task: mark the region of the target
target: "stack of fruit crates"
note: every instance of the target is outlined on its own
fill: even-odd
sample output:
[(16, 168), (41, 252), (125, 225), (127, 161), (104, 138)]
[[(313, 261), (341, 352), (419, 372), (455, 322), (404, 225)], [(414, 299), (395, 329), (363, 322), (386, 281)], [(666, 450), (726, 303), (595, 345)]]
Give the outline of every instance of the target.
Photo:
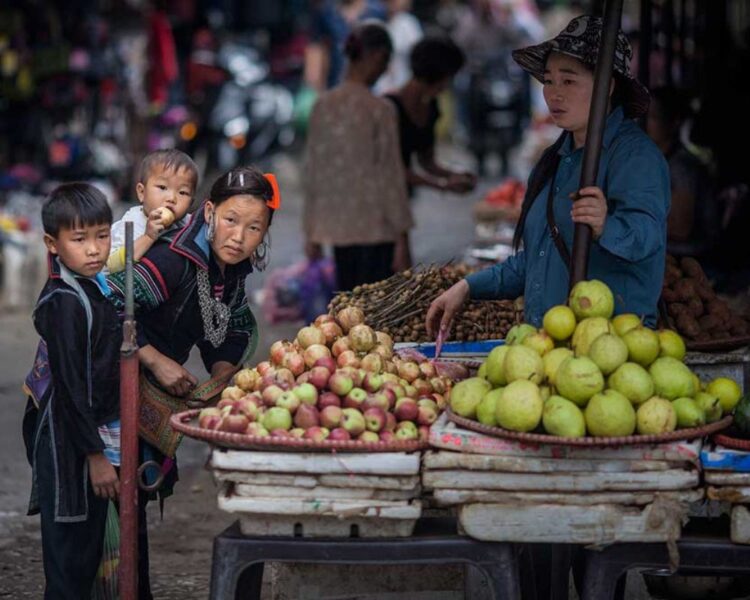
[(212, 452), (211, 465), (215, 479), (221, 484), (218, 499), (219, 509), (238, 514), (242, 533), (249, 536), (354, 537), (409, 537), (421, 513), (419, 472), (420, 466), (420, 453), (320, 453), (217, 450)]
[(730, 538), (733, 543), (750, 545), (750, 452), (723, 447), (718, 444), (704, 449), (701, 455), (701, 460), (704, 471), (704, 478), (706, 485), (706, 494), (709, 499), (722, 503), (731, 516), (730, 523)]
[(620, 542), (665, 542), (679, 539), (683, 519), (687, 516), (689, 504), (703, 499), (698, 467), (701, 442), (676, 442), (645, 446), (591, 447), (532, 444), (487, 436), (460, 428), (448, 422), (445, 415), (432, 426), (430, 444), (438, 450), (426, 454), (423, 460), (423, 485), (437, 505), (457, 507), (460, 526), (467, 535), (484, 541), (601, 544)]

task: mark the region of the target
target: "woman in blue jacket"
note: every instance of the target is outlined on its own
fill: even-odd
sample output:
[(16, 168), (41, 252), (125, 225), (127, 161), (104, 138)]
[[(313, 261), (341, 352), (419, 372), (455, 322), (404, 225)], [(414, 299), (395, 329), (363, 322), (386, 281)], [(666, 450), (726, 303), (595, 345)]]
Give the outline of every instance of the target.
[(593, 235), (588, 272), (589, 278), (605, 281), (615, 294), (615, 313), (631, 312), (643, 316), (646, 324), (654, 327), (665, 265), (667, 217), (670, 199), (669, 168), (658, 148), (634, 120), (648, 110), (649, 91), (629, 74), (629, 61), (633, 51), (623, 33), (618, 32), (610, 97), (610, 110), (606, 123), (596, 186), (578, 189), (594, 80), (593, 72), (602, 34), (602, 19), (585, 15), (575, 19), (555, 39), (513, 52), (514, 60), (542, 83), (545, 100), (554, 123), (564, 130), (557, 142), (547, 149), (532, 172), (514, 238), (516, 253), (504, 262), (467, 276), (436, 299), (427, 314), (427, 329), (434, 336), (439, 328), (447, 334), (453, 317), (467, 299), (493, 299), (525, 297), (525, 321), (540, 327), (544, 313), (552, 306), (566, 303), (569, 277), (567, 256), (576, 222), (590, 225)]

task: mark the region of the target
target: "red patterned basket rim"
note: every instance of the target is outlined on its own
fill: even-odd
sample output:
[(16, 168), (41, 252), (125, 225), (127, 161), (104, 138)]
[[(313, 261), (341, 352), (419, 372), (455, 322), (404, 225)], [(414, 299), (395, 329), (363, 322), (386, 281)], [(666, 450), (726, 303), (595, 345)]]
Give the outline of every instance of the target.
[(729, 415), (716, 422), (697, 428), (682, 429), (660, 435), (637, 435), (614, 437), (596, 437), (568, 438), (545, 434), (515, 432), (499, 427), (488, 426), (455, 414), (449, 409), (445, 409), (449, 420), (460, 426), (473, 431), (491, 436), (525, 442), (556, 445), (600, 447), (605, 446), (638, 445), (695, 439), (715, 433), (728, 427), (732, 424), (733, 416)]
[(750, 439), (743, 439), (734, 437), (728, 434), (718, 433), (712, 436), (712, 440), (716, 443), (727, 448), (743, 451), (750, 451)]
[(362, 442), (354, 440), (328, 440), (318, 441), (294, 438), (266, 437), (251, 436), (243, 434), (209, 430), (189, 423), (200, 414), (200, 409), (193, 409), (173, 414), (169, 422), (173, 428), (189, 437), (215, 445), (231, 449), (294, 452), (302, 451), (309, 452), (356, 452), (360, 453), (405, 452), (413, 452), (429, 448), (429, 444), (423, 441), (415, 440), (410, 440), (387, 442)]

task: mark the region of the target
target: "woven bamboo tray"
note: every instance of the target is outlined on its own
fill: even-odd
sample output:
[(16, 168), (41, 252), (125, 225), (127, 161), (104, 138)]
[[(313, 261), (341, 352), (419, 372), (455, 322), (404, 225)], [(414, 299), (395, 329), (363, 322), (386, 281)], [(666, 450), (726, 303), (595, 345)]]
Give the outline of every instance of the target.
[(696, 341), (685, 340), (687, 350), (699, 352), (726, 352), (739, 349), (750, 345), (750, 336), (738, 336), (736, 337), (728, 338), (717, 340), (712, 340), (700, 342)]
[(735, 430), (737, 429), (731, 428), (722, 433), (718, 433), (711, 437), (715, 443), (727, 448), (743, 451), (750, 451), (750, 439), (739, 438), (739, 432)]
[(413, 452), (428, 448), (429, 444), (420, 440), (368, 443), (352, 440), (315, 441), (305, 439), (274, 437), (261, 437), (205, 429), (193, 424), (201, 409), (193, 409), (174, 414), (170, 419), (170, 423), (173, 428), (187, 436), (214, 445), (232, 449), (247, 450), (264, 450), (296, 452), (354, 452), (365, 453), (388, 452)]
[(515, 432), (499, 427), (486, 426), (473, 420), (458, 416), (447, 408), (446, 413), (449, 420), (461, 427), (491, 436), (538, 444), (546, 444), (572, 446), (614, 446), (650, 444), (674, 441), (695, 439), (716, 433), (730, 426), (734, 417), (730, 415), (716, 422), (698, 428), (682, 429), (660, 435), (636, 435), (616, 437), (593, 437), (569, 438), (544, 434)]

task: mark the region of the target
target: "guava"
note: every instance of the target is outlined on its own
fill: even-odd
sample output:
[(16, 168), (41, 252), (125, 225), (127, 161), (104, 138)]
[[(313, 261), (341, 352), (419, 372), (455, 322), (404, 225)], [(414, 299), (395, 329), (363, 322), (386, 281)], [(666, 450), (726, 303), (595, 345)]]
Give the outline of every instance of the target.
[(543, 318), (543, 328), (555, 341), (563, 341), (568, 339), (573, 333), (577, 323), (575, 315), (572, 309), (565, 305), (558, 305), (549, 309), (545, 314)]
[(586, 357), (571, 357), (564, 360), (557, 371), (556, 380), (556, 388), (560, 395), (570, 400), (579, 406), (584, 406), (589, 399), (604, 388), (604, 379), (602, 373), (593, 361)]
[(613, 333), (613, 329), (610, 322), (606, 319), (602, 317), (590, 317), (579, 322), (573, 335), (571, 343), (572, 348), (577, 356), (587, 356), (591, 345), (599, 336), (608, 333)]
[(506, 380), (508, 383), (518, 380), (528, 380), (537, 384), (541, 383), (544, 373), (543, 361), (540, 355), (533, 350), (523, 345), (516, 345), (510, 347), (507, 352), (504, 363), (504, 372)]
[(485, 360), (480, 366), (477, 372), (476, 376), (480, 378), (487, 379), (487, 363)]
[(608, 375), (613, 372), (620, 366), (626, 362), (628, 357), (628, 348), (619, 336), (612, 334), (603, 334), (596, 338), (589, 348), (588, 356), (600, 369), (604, 375)]
[(568, 303), (578, 320), (591, 317), (602, 317), (606, 319), (610, 319), (614, 310), (614, 298), (612, 293), (608, 286), (603, 282), (598, 280), (591, 280), (587, 281), (581, 281), (574, 285), (569, 296)]
[(692, 398), (685, 397), (681, 397), (674, 400), (672, 404), (676, 414), (678, 428), (689, 428), (698, 427), (704, 425), (706, 421), (705, 411), (699, 405), (697, 401)]
[(534, 326), (524, 323), (513, 325), (506, 335), (505, 342), (508, 345), (520, 344), (526, 336), (536, 332), (537, 330)]
[(482, 399), (476, 409), (477, 420), (484, 425), (493, 426), (497, 426), (496, 409), (497, 402), (504, 388), (497, 388), (487, 393)]
[(690, 397), (694, 396), (696, 392), (693, 375), (689, 368), (679, 360), (668, 356), (663, 356), (655, 360), (649, 368), (649, 372), (654, 383), (655, 394), (669, 400), (673, 400), (679, 397)]
[(486, 379), (490, 382), (493, 387), (503, 386), (507, 383), (504, 370), (504, 364), (505, 358), (510, 346), (506, 345), (501, 345), (492, 349), (485, 362), (486, 368)]
[(740, 386), (734, 380), (724, 377), (720, 377), (712, 380), (707, 384), (705, 391), (718, 397), (722, 408), (723, 414), (730, 414), (739, 401), (742, 394)]
[(545, 330), (540, 330), (525, 337), (521, 344), (532, 349), (542, 356), (551, 350), (555, 347), (555, 343), (552, 337)]
[(590, 436), (609, 437), (630, 436), (634, 431), (636, 426), (636, 413), (630, 401), (622, 394), (612, 389), (608, 389), (601, 393), (595, 394), (589, 401), (584, 412), (586, 426)]
[(660, 351), (660, 347), (658, 335), (652, 330), (643, 326), (638, 326), (625, 333), (622, 338), (628, 348), (630, 362), (635, 362), (647, 368), (658, 356)]
[(644, 402), (654, 395), (654, 384), (648, 371), (638, 363), (626, 362), (613, 372), (609, 377), (607, 383), (608, 387), (613, 389), (621, 393), (629, 399), (633, 404), (638, 405)]
[(677, 422), (677, 416), (674, 408), (672, 404), (668, 399), (657, 396), (654, 396), (638, 407), (636, 418), (638, 433), (642, 435), (656, 435), (670, 432), (675, 430)]
[(544, 404), (542, 419), (543, 426), (546, 432), (552, 435), (574, 438), (584, 436), (586, 432), (585, 418), (582, 412), (578, 406), (566, 399), (560, 396), (555, 395), (550, 397)]
[(478, 377), (472, 377), (464, 380), (456, 384), (451, 390), (450, 401), (451, 410), (460, 416), (467, 418), (475, 418), (477, 407), (485, 395), (490, 391), (491, 387), (490, 383), (486, 380)]
[(702, 409), (704, 411), (706, 423), (712, 423), (721, 419), (722, 417), (722, 408), (721, 403), (718, 397), (707, 392), (701, 391), (696, 394), (694, 398), (696, 402)]
[(657, 332), (660, 345), (660, 356), (669, 356), (678, 360), (682, 361), (686, 354), (686, 348), (685, 343), (681, 336), (675, 331), (666, 329), (662, 329)]
[(641, 325), (641, 319), (638, 315), (631, 313), (623, 313), (612, 318), (611, 322), (616, 334), (621, 337), (629, 330)]
[(531, 381), (523, 380), (517, 380), (508, 384), (502, 391), (496, 405), (496, 417), (499, 425), (509, 430), (521, 432), (527, 432), (536, 428), (541, 420), (543, 409), (543, 402), (537, 385)]
[(562, 348), (556, 348), (547, 353), (543, 357), (544, 372), (548, 382), (553, 385), (556, 385), (556, 376), (560, 365), (566, 358), (574, 356), (571, 349), (560, 347)]

